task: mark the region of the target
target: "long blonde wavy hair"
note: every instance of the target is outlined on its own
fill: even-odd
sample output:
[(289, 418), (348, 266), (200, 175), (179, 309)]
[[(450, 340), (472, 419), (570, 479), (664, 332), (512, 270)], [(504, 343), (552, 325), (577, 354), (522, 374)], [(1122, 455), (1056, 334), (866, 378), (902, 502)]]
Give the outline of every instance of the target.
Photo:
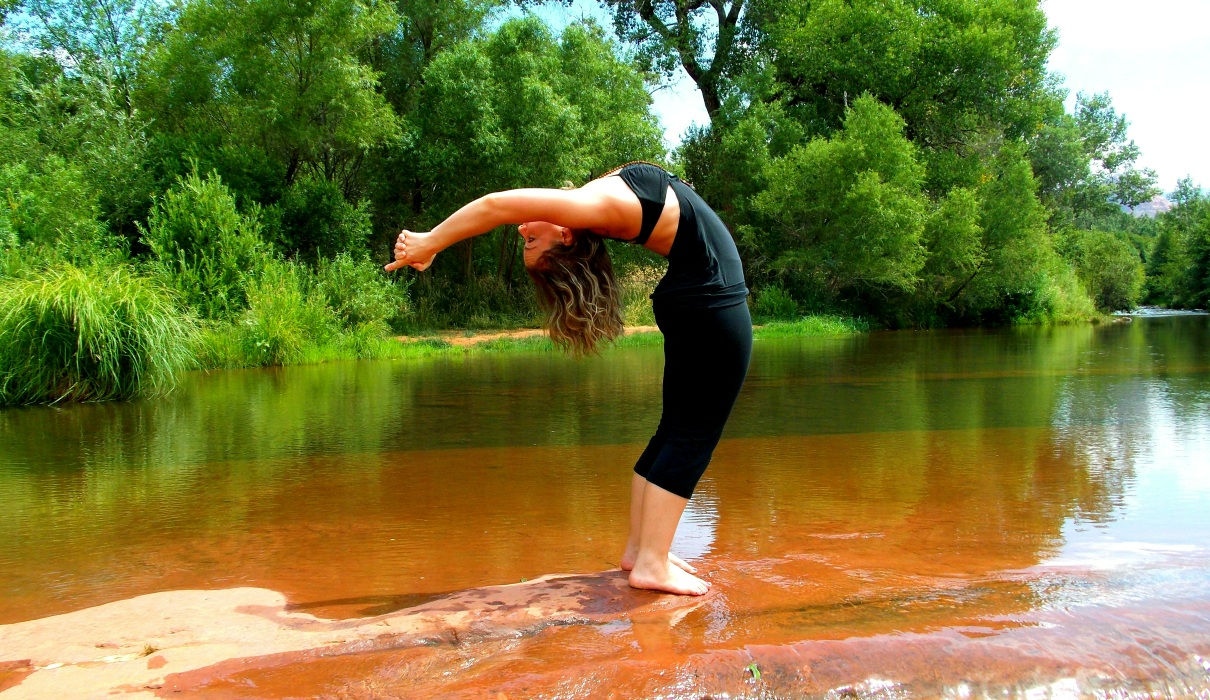
[[(603, 238), (586, 230), (573, 230), (571, 245), (556, 244), (540, 256), (534, 268), (526, 268), (536, 286), (540, 306), (547, 315), (545, 326), (553, 343), (576, 356), (598, 353), (600, 344), (616, 339), (624, 333), (621, 290), (615, 276), (610, 257)], [(609, 176), (630, 165), (641, 163), (664, 168), (648, 161), (631, 161), (598, 175), (594, 180)], [(573, 183), (567, 182), (563, 189), (576, 189)]]
[(554, 344), (576, 356), (597, 353), (601, 344), (619, 337), (624, 332), (621, 293), (604, 239), (586, 230), (575, 230), (570, 245), (556, 244), (541, 255), (534, 266), (526, 269), (536, 285), (539, 303), (546, 315), (545, 326)]

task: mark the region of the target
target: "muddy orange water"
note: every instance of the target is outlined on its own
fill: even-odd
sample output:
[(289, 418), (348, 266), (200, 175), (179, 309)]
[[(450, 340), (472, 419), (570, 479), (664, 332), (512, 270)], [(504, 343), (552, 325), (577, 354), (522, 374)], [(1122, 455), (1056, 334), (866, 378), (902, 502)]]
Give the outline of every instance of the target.
[[(715, 584), (705, 598), (690, 600), (628, 590), (616, 568), (625, 535), (629, 470), (659, 418), (660, 348), (617, 349), (581, 362), (550, 353), (476, 354), (417, 362), (370, 362), (195, 375), (167, 398), (144, 402), (4, 410), (0, 416), (0, 642), (34, 620), (166, 591), (262, 588), (284, 595), (283, 620), (306, 620), (327, 645), (250, 655), (174, 672), (172, 648), (139, 663), (165, 672), (139, 692), (197, 698), (842, 697), (1210, 697), (1210, 318), (1191, 316), (1047, 329), (875, 333), (847, 338), (758, 340), (748, 382), (673, 547)], [(40, 662), (12, 651), (0, 661), (0, 697), (30, 687)], [(420, 620), (429, 625), (370, 635), (366, 627)], [(541, 602), (570, 591), (556, 607)]]

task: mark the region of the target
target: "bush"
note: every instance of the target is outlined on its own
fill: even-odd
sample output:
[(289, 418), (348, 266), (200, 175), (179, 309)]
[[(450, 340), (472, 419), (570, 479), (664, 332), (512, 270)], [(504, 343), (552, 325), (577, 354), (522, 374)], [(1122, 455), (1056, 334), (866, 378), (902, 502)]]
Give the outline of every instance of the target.
[(139, 229), (144, 241), (154, 255), (156, 271), (183, 296), (183, 300), (204, 318), (213, 319), (226, 317), (245, 308), (248, 301), (244, 286), (245, 275), (255, 273), (269, 256), (268, 248), (261, 239), (259, 216), (255, 210), (245, 216), (237, 210), (235, 200), (216, 173), (212, 173), (203, 181), (195, 171), (177, 181), (176, 186), (157, 202), (149, 217), (147, 227)]
[(533, 286), (527, 281), (511, 284), (493, 275), (476, 276), (461, 284), (437, 275), (420, 275), (418, 283), (411, 288), (414, 295), (412, 309), (406, 320), (406, 331), (458, 328), (496, 328), (537, 327), (541, 322)]
[(105, 228), (98, 220), (94, 194), (85, 186), (81, 172), (70, 167), (57, 157), (52, 156), (40, 165), (41, 172), (32, 172), (24, 162), (0, 166), (0, 246), (7, 244), (11, 247), (19, 243), (38, 245), (63, 245), (63, 241), (70, 241), (73, 246), (87, 245), (103, 237)]
[(1044, 294), (1046, 307), (1049, 315), (1048, 320), (1064, 323), (1086, 321), (1097, 317), (1098, 313), (1093, 301), (1071, 265), (1055, 254), (1047, 272), (1048, 283)]
[(777, 320), (793, 320), (798, 316), (799, 310), (797, 302), (792, 298), (788, 292), (779, 285), (774, 284), (763, 288), (755, 294), (752, 308), (755, 319), (759, 322)]
[(178, 310), (171, 292), (149, 279), (135, 275), (127, 265), (88, 269), (67, 265), (0, 282), (0, 404), (120, 399), (158, 394), (172, 388), (176, 374), (194, 363), (190, 350), (193, 323)]
[(273, 261), (265, 267), (261, 275), (247, 285), (248, 308), (239, 319), (236, 328), (239, 347), (247, 365), (282, 365), (300, 362), (309, 347), (322, 345), (333, 339), (339, 331), (339, 322), (335, 313), (325, 304), (322, 296), (316, 291), (308, 289), (307, 278), (309, 271), (299, 263)]
[(274, 230), (272, 237), (286, 255), (312, 262), (364, 247), (372, 232), (369, 211), (365, 205), (355, 206), (347, 201), (336, 183), (319, 177), (308, 177), (299, 180), (292, 185), (273, 209), (271, 216)]
[(335, 314), (340, 318), (343, 328), (353, 328), (368, 324), (378, 324), (399, 322), (409, 310), (408, 289), (410, 280), (404, 280), (402, 276), (387, 277), (385, 273), (364, 254), (356, 258), (347, 252), (342, 252), (332, 260), (320, 259), (316, 270), (315, 287)]

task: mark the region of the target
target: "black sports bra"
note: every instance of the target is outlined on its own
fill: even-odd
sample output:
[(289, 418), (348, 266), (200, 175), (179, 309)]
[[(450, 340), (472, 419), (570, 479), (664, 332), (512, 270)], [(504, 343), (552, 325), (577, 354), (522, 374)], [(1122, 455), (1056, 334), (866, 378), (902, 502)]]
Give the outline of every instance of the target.
[(635, 163), (624, 167), (617, 173), (636, 195), (641, 203), (642, 217), (640, 232), (636, 237), (627, 241), (639, 245), (645, 245), (661, 216), (664, 209), (669, 181), (672, 176), (659, 167), (645, 163)]

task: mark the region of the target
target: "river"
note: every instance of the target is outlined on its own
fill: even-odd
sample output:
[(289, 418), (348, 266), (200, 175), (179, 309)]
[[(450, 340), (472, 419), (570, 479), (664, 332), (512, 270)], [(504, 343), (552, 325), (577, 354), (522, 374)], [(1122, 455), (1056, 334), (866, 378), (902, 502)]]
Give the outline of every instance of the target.
[[(1062, 327), (871, 333), (846, 337), (758, 340), (748, 379), (716, 455), (685, 515), (673, 550), (697, 565), (716, 590), (695, 602), (647, 610), (656, 594), (546, 624), (478, 636), (470, 627), (450, 645), (424, 639), (212, 668), (171, 697), (963, 697), (1188, 696), (1210, 691), (1210, 316), (1182, 316)], [(166, 399), (0, 410), (0, 624), (9, 626), (161, 591), (258, 587), (284, 594), (290, 611), (343, 621), (394, 614), (484, 587), (573, 573), (605, 592), (625, 540), (629, 470), (659, 418), (661, 349), (619, 348), (580, 362), (548, 352), (474, 353), (403, 362), (357, 362), (192, 375)]]

